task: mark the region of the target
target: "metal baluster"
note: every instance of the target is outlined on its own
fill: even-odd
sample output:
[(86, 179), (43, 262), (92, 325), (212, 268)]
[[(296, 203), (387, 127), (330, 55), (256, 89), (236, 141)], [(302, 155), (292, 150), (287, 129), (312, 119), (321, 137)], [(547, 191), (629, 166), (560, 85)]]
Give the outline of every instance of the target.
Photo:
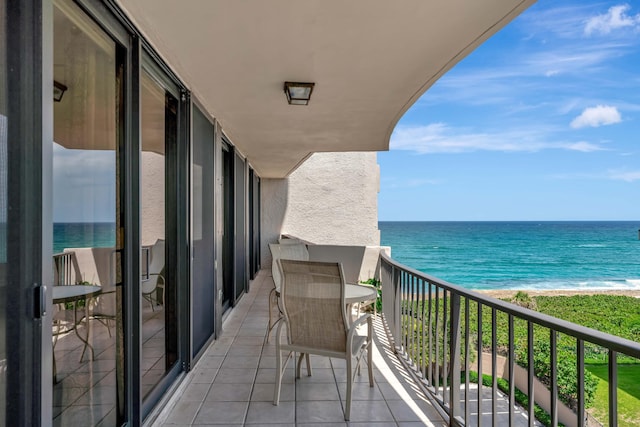
[(577, 383), (578, 405), (577, 415), (578, 417), (578, 427), (585, 427), (585, 404), (584, 395), (585, 391), (584, 386), (584, 341), (580, 339), (577, 339)]
[(557, 403), (558, 395), (557, 372), (557, 332), (550, 328), (550, 356), (551, 378), (551, 385), (550, 383), (551, 391), (551, 423), (552, 427), (557, 427), (558, 423), (558, 412)]
[(482, 337), (482, 305), (479, 301), (477, 304), (477, 318), (478, 340), (477, 344), (478, 364), (478, 384), (477, 403), (478, 413), (477, 426), (481, 427), (482, 423), (482, 417), (481, 419), (482, 411), (482, 352), (483, 348)]
[(435, 316), (436, 320), (435, 333), (435, 376), (435, 383), (436, 393), (439, 394), (440, 382), (440, 369), (439, 365), (440, 359), (440, 350), (439, 352), (440, 341), (439, 337), (440, 333), (440, 314), (439, 316), (440, 308), (439, 310), (440, 302), (440, 289), (436, 284), (435, 291)]
[(497, 413), (498, 415), (497, 402), (498, 397), (497, 394), (497, 312), (495, 308), (492, 308), (492, 333), (491, 331), (492, 341), (491, 347), (492, 355), (492, 425), (497, 427)]
[(609, 362), (608, 366), (609, 382), (609, 427), (617, 427), (618, 423), (617, 414), (617, 385), (618, 381), (617, 368), (617, 352), (613, 350), (609, 350)]
[(425, 280), (421, 278), (420, 282), (421, 284), (420, 288), (421, 306), (421, 322), (422, 332), (421, 349), (420, 349), (422, 357), (421, 370), (423, 378), (426, 379), (427, 377), (427, 371), (428, 361), (426, 358), (426, 347), (427, 349), (426, 341), (426, 337), (425, 312), (426, 308), (425, 297)]
[(510, 426), (514, 425), (514, 415), (515, 395), (515, 375), (514, 371), (515, 369), (514, 328), (514, 316), (511, 314), (509, 314), (508, 319), (509, 335), (508, 339), (509, 341), (508, 345), (509, 347), (508, 351), (509, 371), (509, 424)]
[(432, 290), (432, 284), (428, 281), (428, 365), (429, 363), (428, 372), (428, 379), (430, 387), (434, 387), (433, 370), (433, 335), (432, 330), (433, 326), (432, 305), (433, 301)]
[(442, 365), (443, 387), (443, 402), (446, 406), (448, 395), (447, 391), (448, 383), (448, 378), (449, 376), (447, 366), (448, 368), (447, 359), (453, 356), (450, 353), (447, 357), (447, 351), (450, 350), (448, 336), (448, 323), (449, 321), (447, 313), (448, 311), (448, 291), (445, 289), (443, 289), (443, 330), (442, 339), (443, 343), (442, 348)]
[(535, 403), (534, 388), (534, 334), (533, 323), (530, 321), (528, 321), (528, 395), (529, 403), (528, 408), (529, 426), (534, 427), (535, 423), (534, 407)]
[(469, 385), (470, 377), (469, 373), (470, 365), (469, 367), (470, 349), (470, 324), (469, 326), (470, 318), (470, 302), (469, 298), (465, 298), (465, 388), (464, 392), (465, 410), (464, 421), (466, 426), (470, 421), (469, 416), (470, 412), (469, 403)]

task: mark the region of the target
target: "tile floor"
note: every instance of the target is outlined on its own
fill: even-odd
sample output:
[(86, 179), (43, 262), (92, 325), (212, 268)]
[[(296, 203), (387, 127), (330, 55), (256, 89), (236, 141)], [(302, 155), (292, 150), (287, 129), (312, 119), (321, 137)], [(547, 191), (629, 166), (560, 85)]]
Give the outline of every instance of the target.
[[(116, 400), (116, 362), (114, 321), (110, 321), (111, 329), (111, 337), (107, 327), (96, 320), (91, 320), (90, 342), (94, 350), (94, 360), (90, 359), (89, 348), (81, 361), (80, 359), (84, 345), (74, 331), (59, 336), (54, 349), (57, 367), (57, 383), (53, 385), (53, 426), (116, 426), (115, 410)], [(165, 370), (164, 312), (161, 305), (155, 305), (155, 312), (145, 300), (142, 307), (143, 324), (142, 367), (143, 372), (141, 388), (144, 395), (154, 386), (164, 374)], [(77, 328), (83, 337), (86, 333), (84, 321)]]
[(377, 427), (442, 426), (446, 425), (433, 406), (418, 389), (391, 352), (379, 318), (375, 323), (374, 371), (375, 383), (372, 389), (369, 385), (365, 366), (353, 387), (351, 418), (349, 424), (344, 421), (344, 399), (346, 388), (345, 361), (320, 357), (312, 357), (313, 376), (308, 377), (303, 366), (302, 377), (296, 381), (291, 360), (282, 386), (280, 403), (277, 407), (272, 404), (275, 375), (275, 339), (265, 342), (268, 313), (267, 295), (273, 284), (270, 273), (263, 269), (251, 284), (251, 290), (232, 311), (224, 322), (222, 336), (211, 345), (182, 383), (173, 397), (151, 425), (168, 427), (218, 425), (231, 426), (259, 425), (272, 426), (370, 426)]

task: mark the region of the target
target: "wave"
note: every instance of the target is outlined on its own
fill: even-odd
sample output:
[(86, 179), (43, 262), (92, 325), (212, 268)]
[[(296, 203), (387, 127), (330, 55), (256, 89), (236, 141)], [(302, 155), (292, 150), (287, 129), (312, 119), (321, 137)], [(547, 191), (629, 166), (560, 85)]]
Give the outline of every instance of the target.
[(640, 290), (640, 279), (632, 278), (634, 279), (611, 279), (567, 280), (557, 279), (559, 280), (531, 280), (513, 281), (497, 283), (486, 283), (475, 286), (467, 286), (470, 288), (480, 290), (575, 290)]

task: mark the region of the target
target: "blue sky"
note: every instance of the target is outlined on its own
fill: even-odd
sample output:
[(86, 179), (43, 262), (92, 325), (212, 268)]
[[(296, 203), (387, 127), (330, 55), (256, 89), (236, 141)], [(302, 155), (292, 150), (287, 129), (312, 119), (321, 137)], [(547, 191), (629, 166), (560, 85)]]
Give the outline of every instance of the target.
[(377, 154), (381, 175), (379, 201), (379, 220), (640, 220), (640, 3), (540, 0), (453, 68), (422, 96), (399, 122), (391, 138), (390, 151)]

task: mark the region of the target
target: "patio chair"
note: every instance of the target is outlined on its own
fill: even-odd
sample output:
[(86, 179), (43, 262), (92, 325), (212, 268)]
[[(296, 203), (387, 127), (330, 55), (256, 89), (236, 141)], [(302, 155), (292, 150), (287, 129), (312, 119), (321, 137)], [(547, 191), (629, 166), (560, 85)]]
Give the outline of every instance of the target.
[(96, 299), (91, 311), (91, 318), (97, 320), (107, 328), (109, 338), (112, 337), (111, 330), (111, 326), (115, 324), (117, 308), (116, 301), (116, 257), (117, 253), (114, 248), (92, 248), (91, 252), (95, 265), (97, 279), (92, 283), (100, 285), (102, 289), (101, 293)]
[[(277, 365), (274, 392), (274, 405), (278, 405), (282, 378), (289, 360), (294, 352), (300, 353), (296, 369), (296, 378), (300, 378), (300, 367), (304, 357), (313, 354), (346, 360), (347, 388), (344, 418), (347, 422), (350, 417), (352, 386), (355, 374), (359, 374), (362, 357), (366, 351), (370, 387), (373, 387), (372, 352), (372, 319), (370, 314), (363, 315), (350, 324), (347, 320), (344, 274), (340, 263), (331, 263), (280, 259), (278, 262), (282, 273), (281, 296), (283, 319), (278, 326), (276, 334), (276, 355)], [(356, 328), (367, 323), (367, 335), (357, 335)], [(286, 329), (286, 338), (287, 342), (283, 342), (282, 329)], [(283, 362), (282, 351), (289, 351)], [(307, 360), (308, 376), (311, 372)]]
[[(270, 251), (272, 256), (272, 274), (274, 285), (270, 292), (268, 300), (269, 304), (269, 317), (267, 331), (266, 342), (269, 342), (271, 332), (274, 327), (281, 318), (281, 310), (278, 303), (281, 281), (281, 275), (276, 261), (279, 259), (301, 260), (305, 261), (309, 260), (309, 254), (306, 245), (297, 239), (285, 239), (292, 242), (278, 244), (274, 243), (269, 244)], [(274, 322), (272, 315), (274, 306), (278, 308), (278, 317)]]
[(154, 306), (154, 302), (159, 305), (163, 302), (158, 296), (158, 291), (162, 291), (162, 299), (164, 299), (164, 290), (165, 280), (164, 276), (165, 260), (165, 241), (162, 239), (158, 239), (151, 248), (150, 251), (150, 259), (148, 269), (148, 279), (142, 280), (141, 287), (142, 296), (149, 302), (153, 311), (155, 311)]

